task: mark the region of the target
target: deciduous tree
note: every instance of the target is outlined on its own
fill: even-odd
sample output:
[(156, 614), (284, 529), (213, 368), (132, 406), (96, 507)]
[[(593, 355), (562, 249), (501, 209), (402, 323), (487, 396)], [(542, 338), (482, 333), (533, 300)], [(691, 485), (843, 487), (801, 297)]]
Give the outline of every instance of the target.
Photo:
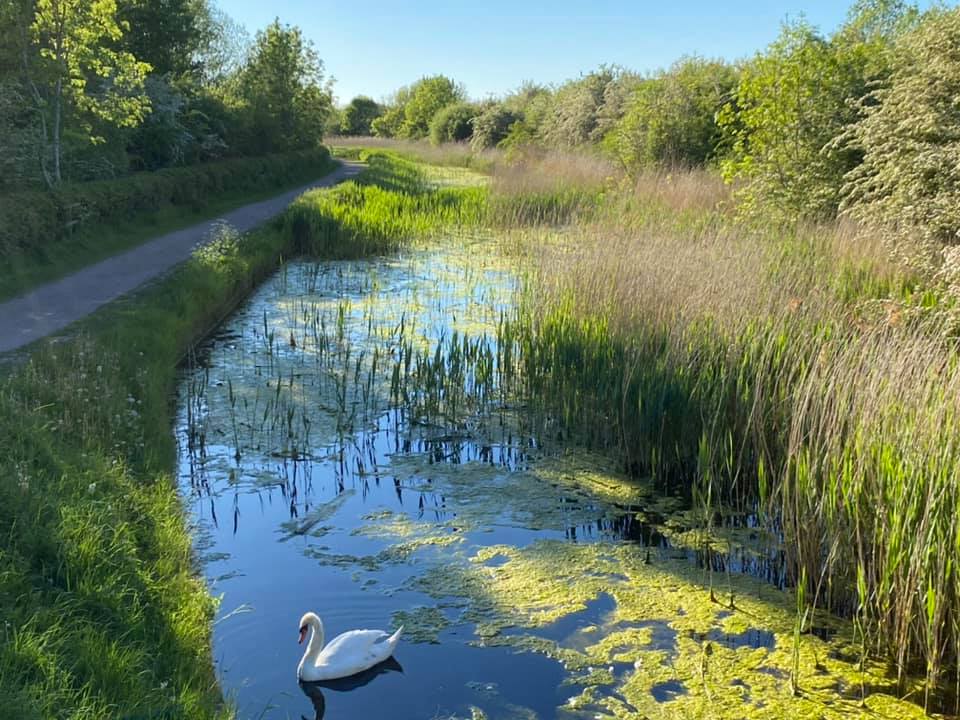
[(298, 27), (281, 24), (278, 19), (257, 34), (248, 62), (240, 71), (237, 80), (237, 91), (249, 120), (247, 141), (254, 152), (273, 152), (317, 145), (322, 139), (326, 118), (332, 106), (329, 84), (324, 82), (323, 65), (311, 43), (303, 37), (302, 31)]
[(370, 135), (372, 131), (371, 125), (384, 111), (381, 105), (370, 98), (365, 96), (357, 96), (351, 100), (349, 104), (343, 109), (340, 125), (340, 132), (345, 135), (362, 136)]
[(717, 123), (717, 114), (728, 100), (736, 84), (736, 71), (725, 62), (691, 57), (678, 61), (670, 69), (642, 82), (628, 101), (626, 113), (610, 136), (608, 144), (627, 169), (653, 165), (700, 165), (713, 158), (721, 139), (721, 130)]
[(18, 13), (17, 25), (22, 71), (29, 97), (38, 121), (44, 150), (40, 159), (43, 175), (50, 186), (60, 183), (63, 178), (62, 160), (65, 133), (80, 137), (87, 143), (103, 142), (94, 125), (96, 121), (117, 127), (136, 127), (149, 111), (149, 101), (144, 91), (144, 80), (151, 67), (126, 51), (115, 49), (123, 37), (125, 27), (118, 21), (116, 0), (36, 0), (32, 9)]

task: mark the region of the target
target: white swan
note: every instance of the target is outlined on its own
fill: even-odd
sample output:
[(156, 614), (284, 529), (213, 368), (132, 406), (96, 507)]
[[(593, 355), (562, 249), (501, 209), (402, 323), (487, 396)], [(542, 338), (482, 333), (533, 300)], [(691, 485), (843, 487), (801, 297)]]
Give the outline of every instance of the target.
[(354, 630), (340, 634), (324, 647), (324, 629), (320, 619), (314, 612), (308, 612), (300, 620), (299, 643), (302, 644), (309, 630), (313, 631), (303, 657), (298, 666), (298, 679), (308, 683), (347, 677), (361, 672), (391, 657), (397, 644), (403, 628), (399, 628), (392, 636), (380, 630)]

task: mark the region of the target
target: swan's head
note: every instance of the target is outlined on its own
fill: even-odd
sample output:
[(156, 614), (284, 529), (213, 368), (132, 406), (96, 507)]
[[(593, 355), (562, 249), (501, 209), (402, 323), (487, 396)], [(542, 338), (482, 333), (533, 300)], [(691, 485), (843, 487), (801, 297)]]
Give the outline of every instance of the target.
[(316, 628), (319, 624), (319, 618), (314, 612), (308, 612), (302, 616), (299, 625), (299, 637), (298, 644), (302, 644), (306, 638), (309, 630), (312, 627)]

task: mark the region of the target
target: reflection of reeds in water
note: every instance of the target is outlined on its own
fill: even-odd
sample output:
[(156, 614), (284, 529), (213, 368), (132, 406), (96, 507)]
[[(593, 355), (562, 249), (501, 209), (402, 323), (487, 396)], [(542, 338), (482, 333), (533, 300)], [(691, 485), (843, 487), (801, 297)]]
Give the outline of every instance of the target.
[[(200, 367), (188, 383), (187, 436), (200, 440), (187, 447), (197, 449), (196, 469), (203, 470), (206, 437), (231, 438), (235, 447), (221, 456), (233, 455), (238, 478), (268, 457), (292, 466), (324, 457), (345, 458), (353, 453), (348, 449), (371, 428), (385, 423), (397, 437), (434, 427), (461, 427), (476, 422), (488, 406), (507, 397), (498, 384), (498, 365), (504, 356), (497, 348), (496, 333), (505, 326), (516, 282), (512, 271), (495, 256), (481, 262), (470, 252), (475, 241), (465, 236), (447, 238), (444, 246), (403, 260), (291, 264), (273, 280), (224, 342), (233, 348), (215, 360), (220, 372)], [(294, 495), (297, 487), (278, 477), (283, 493)], [(429, 264), (429, 272), (420, 271), (424, 260)], [(364, 459), (354, 455), (353, 462), (363, 465)]]

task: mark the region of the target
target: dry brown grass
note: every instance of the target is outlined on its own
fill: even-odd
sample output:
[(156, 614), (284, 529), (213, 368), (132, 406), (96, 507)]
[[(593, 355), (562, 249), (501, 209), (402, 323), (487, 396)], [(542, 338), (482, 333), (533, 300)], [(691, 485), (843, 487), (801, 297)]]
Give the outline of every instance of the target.
[(335, 136), (325, 138), (324, 143), (334, 148), (356, 148), (388, 150), (428, 164), (464, 167), (468, 167), (479, 170), (488, 171), (503, 161), (504, 153), (495, 149), (479, 151), (472, 150), (468, 143), (446, 143), (439, 145), (433, 145), (425, 140), (409, 140), (361, 136), (357, 137), (347, 136)]

